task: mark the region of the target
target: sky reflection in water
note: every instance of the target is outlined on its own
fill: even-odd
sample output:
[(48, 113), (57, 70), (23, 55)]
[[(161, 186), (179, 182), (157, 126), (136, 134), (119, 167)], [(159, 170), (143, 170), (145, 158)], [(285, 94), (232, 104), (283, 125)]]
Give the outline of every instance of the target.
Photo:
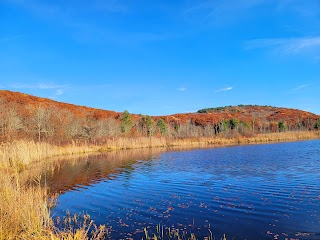
[(281, 239), (292, 237), (303, 239), (320, 239), (320, 140), (312, 141), (258, 145), (176, 151), (167, 151), (163, 149), (133, 150), (109, 153), (71, 161), (63, 161), (46, 173), (47, 183), (53, 192), (60, 192), (57, 206), (52, 210), (54, 216), (64, 216), (67, 209), (73, 213), (88, 212), (97, 224), (105, 224), (112, 228), (111, 237), (115, 239), (132, 237), (136, 239), (141, 239), (143, 227), (147, 226), (153, 228), (160, 223), (166, 226), (194, 232), (200, 238), (208, 235), (208, 225), (216, 237), (221, 237), (224, 233), (236, 239), (273, 239), (274, 234), (279, 234)]

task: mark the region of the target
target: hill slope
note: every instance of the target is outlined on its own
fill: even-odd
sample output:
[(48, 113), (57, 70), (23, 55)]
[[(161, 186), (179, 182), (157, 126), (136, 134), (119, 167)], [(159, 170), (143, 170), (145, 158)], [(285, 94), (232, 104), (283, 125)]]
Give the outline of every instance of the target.
[[(313, 130), (318, 128), (319, 120), (320, 116), (312, 113), (295, 109), (282, 108), (267, 106), (244, 105), (202, 109), (195, 113), (177, 114), (147, 118), (144, 116), (134, 114), (129, 116), (129, 131), (122, 131), (121, 123), (122, 113), (106, 110), (92, 108), (59, 102), (44, 98), (41, 98), (22, 93), (0, 90), (0, 115), (1, 119), (0, 133), (2, 137), (7, 136), (15, 136), (46, 138), (66, 139), (115, 137), (123, 135), (129, 136), (158, 135), (165, 135), (168, 137), (189, 137), (212, 136), (224, 133), (224, 134), (237, 131), (241, 134), (248, 133), (252, 133), (273, 132), (291, 130)], [(164, 124), (162, 127), (158, 124), (160, 119), (164, 119)]]
[(55, 101), (47, 98), (43, 98), (30, 95), (18, 92), (14, 92), (5, 90), (0, 90), (0, 104), (7, 106), (10, 106), (15, 108), (19, 114), (24, 114), (24, 110), (26, 106), (33, 108), (40, 106), (46, 108), (56, 108), (60, 110), (64, 110), (72, 112), (75, 116), (79, 117), (90, 116), (95, 116), (99, 118), (110, 118), (108, 117), (114, 118), (119, 117), (119, 113), (112, 111), (97, 109), (84, 106), (79, 106), (71, 104), (60, 102)]
[(202, 125), (212, 122), (235, 118), (246, 122), (257, 121), (263, 121), (276, 122), (285, 121), (289, 124), (294, 124), (298, 122), (302, 122), (304, 120), (317, 120), (320, 116), (312, 113), (300, 110), (287, 108), (276, 107), (268, 106), (246, 105), (239, 105), (237, 106), (230, 106), (213, 108), (203, 109), (199, 110), (197, 113), (189, 114), (179, 114), (173, 115), (183, 119), (188, 118), (193, 118)]

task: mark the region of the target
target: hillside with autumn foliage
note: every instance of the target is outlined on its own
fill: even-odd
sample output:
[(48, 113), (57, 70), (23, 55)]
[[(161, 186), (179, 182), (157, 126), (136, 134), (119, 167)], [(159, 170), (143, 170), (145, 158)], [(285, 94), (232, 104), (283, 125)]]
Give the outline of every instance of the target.
[(244, 105), (202, 109), (195, 113), (178, 114), (156, 117), (132, 114), (126, 111), (122, 113), (92, 108), (59, 102), (22, 93), (0, 90), (0, 135), (2, 141), (7, 140), (24, 138), (37, 140), (56, 141), (83, 140), (98, 140), (110, 138), (125, 137), (160, 136), (173, 138), (216, 137), (214, 136), (231, 137), (239, 135), (250, 136), (260, 133), (266, 133), (292, 131), (314, 131), (320, 129), (320, 116), (309, 112), (293, 109), (266, 106)]

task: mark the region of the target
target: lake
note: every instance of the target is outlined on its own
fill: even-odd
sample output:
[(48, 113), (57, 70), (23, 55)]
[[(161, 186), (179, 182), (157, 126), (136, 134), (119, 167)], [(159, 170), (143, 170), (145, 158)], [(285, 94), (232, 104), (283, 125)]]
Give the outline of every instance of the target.
[(154, 232), (157, 224), (193, 233), (200, 239), (209, 236), (209, 229), (218, 240), (224, 234), (230, 239), (274, 239), (275, 234), (280, 239), (320, 239), (320, 140), (272, 144), (252, 145), (186, 150), (167, 149), (127, 150), (60, 161), (46, 169), (46, 183), (52, 191), (60, 194), (56, 205), (52, 210), (53, 218), (65, 216), (67, 211), (74, 213), (88, 213), (96, 224), (106, 224), (111, 230), (111, 239), (142, 239), (144, 226), (148, 228), (150, 233)]

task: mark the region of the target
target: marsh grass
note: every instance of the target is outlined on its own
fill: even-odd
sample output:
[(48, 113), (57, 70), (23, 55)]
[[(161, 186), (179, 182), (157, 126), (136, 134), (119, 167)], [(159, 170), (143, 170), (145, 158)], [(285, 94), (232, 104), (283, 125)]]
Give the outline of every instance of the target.
[[(0, 176), (0, 239), (42, 239), (46, 240), (47, 239), (77, 239), (81, 240), (90, 239), (103, 239), (106, 234), (106, 230), (104, 226), (95, 226), (92, 221), (87, 221), (90, 219), (86, 216), (83, 220), (83, 225), (70, 225), (66, 228), (60, 229), (56, 228), (50, 215), (50, 207), (54, 202), (54, 198), (48, 201), (49, 197), (46, 189), (40, 186), (39, 177), (34, 177), (35, 184), (27, 184), (20, 182), (19, 174), (14, 174), (2, 172)], [(77, 222), (80, 223), (79, 218), (77, 218)]]
[(59, 229), (58, 233), (60, 238), (67, 239), (78, 239), (78, 237), (82, 237), (86, 236), (88, 240), (89, 239), (95, 240), (104, 239), (109, 236), (109, 232), (107, 228), (103, 225), (98, 226), (94, 224), (93, 220), (90, 219), (90, 215), (86, 214), (82, 214), (78, 215), (67, 212), (65, 217), (63, 219), (57, 218), (55, 221), (55, 225), (56, 229)]
[[(146, 229), (148, 228), (144, 228), (144, 236), (141, 240), (196, 240), (198, 239), (194, 233), (191, 233), (187, 231), (179, 231), (179, 229), (169, 228), (171, 227), (166, 228), (162, 226), (160, 224), (156, 226), (155, 232), (151, 233)], [(208, 229), (208, 235), (202, 239), (207, 240), (216, 240), (216, 239), (213, 235), (212, 231), (210, 229), (210, 225)], [(222, 237), (217, 239), (218, 240), (227, 240), (226, 235)]]
[(12, 176), (8, 174), (2, 173), (0, 176), (0, 193), (1, 191), (0, 200), (0, 239), (41, 239), (44, 232), (49, 231), (51, 224), (51, 220), (46, 201), (46, 191), (39, 187), (35, 187), (23, 186), (19, 181), (19, 177), (17, 174)]
[(43, 142), (39, 142), (24, 140), (15, 141), (3, 143), (0, 146), (0, 169), (10, 169), (10, 171), (20, 172), (28, 165), (33, 162), (40, 161), (46, 161), (56, 156), (73, 155), (78, 154), (98, 152), (103, 152), (115, 150), (144, 148), (167, 147), (202, 147), (227, 145), (246, 144), (262, 143), (286, 141), (293, 141), (307, 139), (315, 139), (320, 138), (320, 132), (314, 131), (302, 131), (298, 132), (285, 132), (261, 134), (246, 137), (238, 135), (230, 137), (200, 138), (181, 138), (183, 139), (171, 138), (145, 137), (135, 138), (122, 138), (108, 139), (98, 142), (71, 142), (70, 144), (62, 145), (51, 144)]

